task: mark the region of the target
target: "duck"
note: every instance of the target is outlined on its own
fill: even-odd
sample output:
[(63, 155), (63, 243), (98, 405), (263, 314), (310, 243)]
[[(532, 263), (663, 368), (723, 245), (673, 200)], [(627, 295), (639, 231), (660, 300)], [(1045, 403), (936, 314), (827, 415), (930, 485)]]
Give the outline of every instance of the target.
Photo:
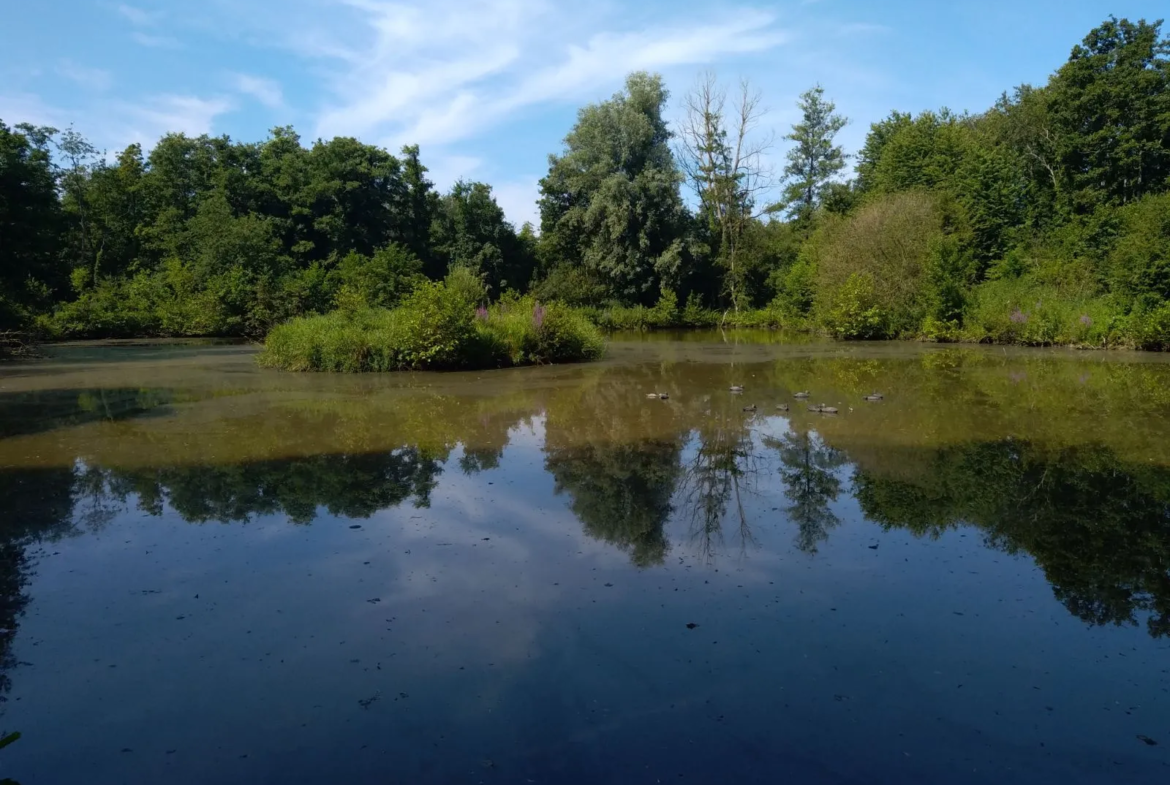
[(664, 392), (665, 393), (658, 393), (657, 395), (658, 399), (663, 400), (669, 400), (670, 396), (669, 394)]
[(797, 399), (807, 399), (810, 397), (810, 393), (806, 391), (802, 392), (798, 392), (793, 396)]
[(823, 408), (819, 405), (808, 405), (808, 411), (815, 413), (820, 413)]
[(819, 407), (819, 412), (823, 414), (838, 414), (838, 409), (834, 407), (830, 407), (823, 404)]
[(864, 400), (868, 402), (876, 402), (881, 401), (885, 398), (881, 393), (874, 392), (869, 395), (864, 396)]
[(754, 404), (742, 408), (744, 412), (753, 412), (757, 411), (757, 406)]
[(658, 399), (659, 397), (659, 393), (647, 393), (646, 396), (647, 399)]
[(730, 387), (730, 392), (735, 393), (740, 393), (744, 392), (744, 387), (740, 385), (734, 385)]
[(790, 407), (785, 403), (782, 403), (775, 406), (778, 411), (788, 412)]

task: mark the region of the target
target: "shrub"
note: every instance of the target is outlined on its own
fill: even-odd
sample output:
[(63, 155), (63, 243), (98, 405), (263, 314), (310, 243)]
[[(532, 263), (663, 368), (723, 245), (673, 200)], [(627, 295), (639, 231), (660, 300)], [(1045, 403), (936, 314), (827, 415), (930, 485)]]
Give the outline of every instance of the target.
[(835, 335), (848, 338), (882, 338), (917, 333), (929, 308), (928, 262), (943, 233), (943, 213), (935, 197), (918, 193), (901, 193), (884, 197), (864, 207), (849, 219), (831, 224), (821, 240), (813, 243), (810, 253), (814, 258), (817, 285), (816, 310), (820, 322)]
[(335, 307), (352, 311), (376, 307), (388, 308), (397, 304), (423, 280), (421, 261), (407, 249), (394, 242), (367, 257), (353, 251), (345, 256), (329, 274), (329, 284), (336, 292), (334, 301)]
[(457, 275), (448, 281), (421, 285), (395, 309), (370, 309), (294, 319), (271, 330), (259, 360), (262, 365), (297, 371), (315, 370), (351, 372), (420, 369), (488, 368), (599, 359), (604, 351), (604, 340), (600, 332), (581, 311), (558, 303), (543, 305), (531, 297), (508, 297), (489, 309), (475, 304), (476, 288)]
[(986, 282), (974, 290), (962, 332), (962, 338), (974, 341), (1031, 345), (1055, 345), (1107, 346), (1128, 342), (1118, 307), (1108, 298), (1072, 296), (1058, 289), (1023, 278)]
[(1121, 211), (1122, 231), (1107, 259), (1112, 290), (1126, 296), (1155, 295), (1163, 299), (1170, 298), (1170, 193), (1145, 198), (1126, 207)]

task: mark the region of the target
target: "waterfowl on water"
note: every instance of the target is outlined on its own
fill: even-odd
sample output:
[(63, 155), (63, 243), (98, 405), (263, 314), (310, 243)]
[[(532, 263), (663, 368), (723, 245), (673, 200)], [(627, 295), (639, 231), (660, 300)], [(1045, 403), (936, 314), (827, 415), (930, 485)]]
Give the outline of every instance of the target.
[(734, 385), (730, 387), (730, 392), (735, 393), (740, 393), (744, 392), (744, 387), (739, 385)]
[(753, 412), (757, 411), (757, 406), (753, 404), (745, 407), (743, 409), (744, 412)]
[(822, 404), (819, 408), (819, 412), (825, 414), (838, 414), (838, 408), (826, 406)]
[(659, 398), (659, 394), (657, 393), (647, 393), (646, 395), (647, 399), (657, 399)]
[(785, 412), (789, 411), (789, 405), (785, 403), (781, 403), (776, 406), (777, 410)]
[(870, 402), (875, 402), (882, 401), (885, 397), (880, 393), (874, 392), (864, 397), (864, 400)]
[(804, 392), (798, 392), (793, 396), (797, 399), (806, 399), (810, 397), (810, 393), (806, 391)]
[(660, 393), (656, 396), (661, 400), (668, 400), (670, 397), (668, 393)]

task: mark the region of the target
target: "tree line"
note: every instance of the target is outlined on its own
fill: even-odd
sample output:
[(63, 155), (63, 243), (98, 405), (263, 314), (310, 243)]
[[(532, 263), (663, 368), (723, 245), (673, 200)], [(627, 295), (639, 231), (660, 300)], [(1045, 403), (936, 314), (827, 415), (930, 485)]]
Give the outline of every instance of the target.
[(1089, 33), (1043, 86), (1019, 86), (981, 113), (895, 112), (873, 124), (858, 155), (848, 156), (835, 138), (847, 121), (818, 86), (800, 98), (801, 119), (781, 139), (789, 146), (781, 173), (769, 170), (777, 136), (768, 129), (760, 96), (747, 83), (733, 91), (706, 75), (683, 97), (679, 123), (666, 122), (669, 93), (660, 76), (635, 72), (615, 97), (583, 108), (540, 184), (540, 226), (515, 230), (484, 183), (460, 182), (441, 195), (428, 179), (417, 146), (394, 154), (347, 137), (305, 145), (291, 128), (278, 128), (259, 144), (169, 133), (148, 152), (136, 144), (109, 158), (72, 130), (0, 125), (0, 330), (33, 328), (53, 336), (260, 335), (291, 317), (345, 308), (394, 305), (420, 283), (464, 268), (480, 278), (490, 300), (511, 291), (589, 308), (603, 324), (697, 324), (720, 320), (821, 330), (842, 338), (918, 338), (1167, 348), (1170, 342), (1170, 43), (1157, 22), (1110, 19)]

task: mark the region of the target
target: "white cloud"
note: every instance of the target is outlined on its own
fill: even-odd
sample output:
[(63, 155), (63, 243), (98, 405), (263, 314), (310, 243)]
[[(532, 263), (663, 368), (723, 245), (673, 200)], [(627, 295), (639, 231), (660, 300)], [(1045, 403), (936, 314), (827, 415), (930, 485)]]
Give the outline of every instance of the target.
[(476, 136), (517, 111), (539, 104), (572, 102), (618, 85), (629, 71), (708, 63), (723, 57), (771, 49), (788, 39), (771, 14), (751, 9), (723, 10), (717, 21), (699, 18), (690, 23), (629, 30), (611, 20), (614, 30), (583, 27), (573, 11), (538, 0), (440, 0), (435, 6), (375, 0), (342, 0), (355, 26), (345, 37), (319, 30), (309, 46), (295, 33), (287, 42), (303, 56), (332, 58), (339, 67), (331, 81), (332, 100), (318, 118), (317, 134), (375, 135), (396, 145), (407, 141), (438, 146)]
[(525, 222), (530, 222), (538, 230), (540, 223), (537, 201), (539, 197), (539, 177), (530, 177), (493, 183), (493, 195), (508, 219), (518, 231)]
[(462, 155), (446, 155), (432, 158), (427, 161), (428, 177), (440, 193), (449, 190), (459, 179), (468, 180), (475, 179), (476, 173), (483, 168), (483, 160), (477, 157)]
[(112, 85), (112, 76), (107, 70), (83, 66), (66, 59), (57, 66), (57, 73), (87, 89), (97, 91), (107, 91)]
[(263, 105), (271, 109), (278, 109), (284, 107), (284, 100), (282, 88), (278, 82), (264, 77), (241, 73), (233, 74), (233, 80), (235, 88), (240, 93), (253, 97)]
[(116, 8), (117, 13), (127, 19), (132, 25), (140, 27), (148, 26), (154, 23), (155, 19), (154, 14), (137, 7), (125, 4), (119, 4)]
[(132, 40), (141, 45), (150, 48), (173, 49), (178, 49), (182, 48), (182, 43), (177, 39), (171, 36), (147, 34), (139, 31), (135, 31), (131, 35)]
[(23, 122), (38, 126), (46, 125), (62, 128), (68, 125), (69, 121), (60, 110), (46, 104), (39, 96), (22, 92), (0, 93), (0, 120), (10, 127)]
[(233, 101), (222, 97), (204, 98), (188, 95), (158, 95), (145, 103), (123, 105), (121, 115), (125, 118), (122, 127), (112, 132), (110, 136), (130, 139), (151, 147), (164, 133), (175, 132), (195, 136), (212, 133), (214, 118), (233, 109)]

